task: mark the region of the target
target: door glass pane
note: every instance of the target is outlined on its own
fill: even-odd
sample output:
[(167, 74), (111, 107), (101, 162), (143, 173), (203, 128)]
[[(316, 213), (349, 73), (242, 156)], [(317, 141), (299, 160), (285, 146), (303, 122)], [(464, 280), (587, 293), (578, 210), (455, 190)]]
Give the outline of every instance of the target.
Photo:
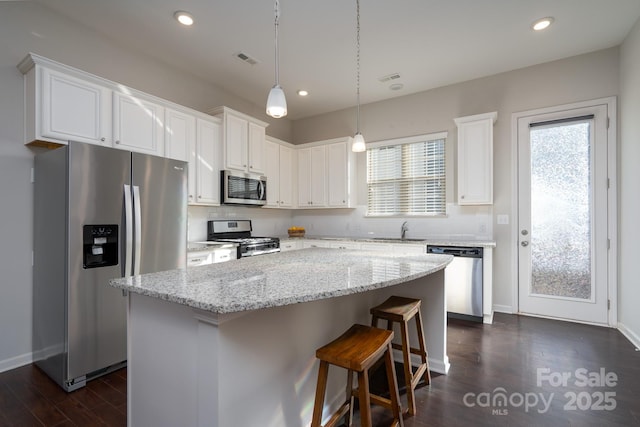
[(592, 294), (591, 273), (591, 196), (590, 121), (583, 121), (530, 129), (531, 157), (531, 238), (532, 270), (531, 293), (536, 294), (583, 299), (590, 299)]

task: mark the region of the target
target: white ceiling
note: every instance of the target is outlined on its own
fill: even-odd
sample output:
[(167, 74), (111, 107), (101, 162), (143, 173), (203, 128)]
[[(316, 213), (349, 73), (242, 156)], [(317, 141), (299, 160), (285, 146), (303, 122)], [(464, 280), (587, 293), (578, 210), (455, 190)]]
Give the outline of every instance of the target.
[[(364, 104), (619, 45), (640, 16), (640, 0), (361, 0), (361, 102)], [(34, 0), (82, 23), (109, 38), (199, 76), (259, 105), (264, 104), (274, 80), (274, 0)], [(355, 0), (280, 0), (280, 82), (286, 93), (290, 119), (297, 119), (355, 106), (355, 27), (356, 23)], [(175, 10), (187, 10), (193, 14), (196, 22), (191, 28), (181, 27), (173, 18)], [(532, 21), (545, 16), (553, 16), (556, 22), (545, 32), (535, 33), (530, 28)], [(403, 89), (395, 92), (388, 88), (392, 82), (380, 83), (377, 78), (399, 72)], [(241, 51), (258, 60), (258, 64), (252, 66), (237, 59), (234, 55)], [(302, 88), (309, 90), (311, 95), (301, 99), (295, 92)]]

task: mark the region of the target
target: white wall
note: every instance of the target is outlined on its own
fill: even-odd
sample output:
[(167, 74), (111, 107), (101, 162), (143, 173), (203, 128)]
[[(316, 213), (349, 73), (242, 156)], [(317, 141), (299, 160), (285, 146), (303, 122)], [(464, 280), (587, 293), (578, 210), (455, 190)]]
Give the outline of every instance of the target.
[(620, 51), (620, 106), (621, 138), (619, 157), (620, 168), (619, 227), (619, 288), (618, 299), (619, 309), (618, 316), (620, 329), (634, 342), (636, 346), (640, 346), (640, 316), (637, 303), (640, 302), (640, 284), (637, 265), (640, 252), (638, 245), (640, 238), (640, 169), (637, 164), (640, 159), (640, 19), (625, 40)]
[(31, 362), (31, 318), (32, 268), (31, 270), (33, 197), (30, 179), (34, 150), (23, 145), (23, 77), (16, 67), (29, 51), (180, 104), (202, 111), (221, 105), (226, 105), (271, 123), (266, 134), (285, 140), (291, 140), (291, 126), (288, 120), (275, 120), (265, 116), (264, 107), (252, 104), (229, 93), (222, 88), (210, 85), (183, 71), (172, 68), (138, 53), (132, 52), (85, 28), (81, 24), (67, 20), (35, 2), (0, 2), (0, 196), (2, 200), (0, 204), (0, 371)]
[[(453, 209), (448, 219), (410, 219), (410, 232), (452, 234), (478, 230), (484, 223), (497, 244), (494, 254), (494, 305), (503, 310), (510, 310), (512, 306), (515, 266), (512, 261), (517, 248), (511, 225), (497, 225), (495, 219), (498, 214), (508, 214), (511, 224), (516, 220), (513, 209), (514, 169), (512, 162), (514, 143), (511, 138), (511, 114), (515, 112), (611, 96), (619, 94), (619, 52), (618, 47), (526, 68), (385, 101), (361, 106), (361, 131), (368, 142), (392, 138), (443, 131), (448, 131), (451, 141), (456, 139), (455, 117), (498, 111), (498, 118), (494, 128), (494, 204), (488, 211), (468, 209)], [(293, 122), (293, 134), (295, 143), (334, 138), (354, 134), (355, 114), (353, 108)], [(364, 206), (353, 212), (294, 214), (294, 220), (303, 223), (312, 215), (311, 220), (317, 224), (330, 224), (334, 233), (350, 233), (354, 224), (361, 224), (358, 234), (372, 232), (398, 234), (403, 219), (374, 220), (362, 218)], [(361, 177), (358, 195), (366, 195), (365, 180)], [(358, 154), (358, 164), (361, 170), (365, 163), (364, 154)], [(448, 198), (449, 203), (455, 202), (455, 190)], [(489, 223), (485, 222), (484, 215), (489, 215)], [(448, 185), (457, 185), (453, 179)], [(367, 203), (362, 197), (360, 204)]]

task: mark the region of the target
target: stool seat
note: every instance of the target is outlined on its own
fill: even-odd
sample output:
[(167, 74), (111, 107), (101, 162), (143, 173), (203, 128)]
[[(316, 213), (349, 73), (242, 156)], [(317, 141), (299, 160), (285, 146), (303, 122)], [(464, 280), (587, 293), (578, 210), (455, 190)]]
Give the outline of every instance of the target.
[[(401, 332), (401, 345), (393, 343), (391, 348), (401, 349), (403, 354), (404, 370), (405, 381), (408, 405), (408, 412), (411, 416), (416, 414), (415, 389), (420, 379), (424, 378), (426, 384), (430, 384), (431, 380), (428, 363), (428, 358), (424, 336), (420, 309), (422, 300), (398, 296), (391, 296), (381, 304), (370, 309), (372, 317), (372, 326), (376, 328), (379, 319), (387, 320), (387, 330), (393, 330), (393, 322), (399, 323)], [(414, 348), (410, 346), (408, 327), (408, 322), (414, 317), (418, 339), (418, 348)], [(411, 354), (420, 355), (421, 361), (414, 372), (410, 357)]]
[(347, 369), (357, 371), (361, 371), (370, 367), (375, 363), (386, 349), (393, 337), (392, 331), (356, 324), (351, 327), (342, 335), (330, 343), (320, 348), (316, 352), (316, 357), (329, 363)]
[(371, 309), (370, 313), (374, 316), (396, 322), (405, 322), (412, 318), (420, 310), (421, 302), (419, 299), (408, 298), (397, 296), (391, 296), (381, 304)]
[[(316, 351), (316, 356), (320, 361), (311, 427), (321, 427), (323, 408), (328, 376), (329, 365), (333, 365), (347, 369), (346, 401), (333, 414), (323, 427), (336, 426), (342, 417), (346, 416), (346, 425), (350, 426), (353, 414), (353, 398), (358, 397), (360, 405), (361, 426), (371, 427), (371, 403), (379, 404), (391, 410), (394, 418), (391, 426), (404, 427), (401, 411), (391, 344), (394, 334), (392, 330), (385, 330), (363, 325), (355, 324), (339, 337)], [(384, 359), (387, 375), (389, 391), (389, 399), (369, 393), (369, 369), (382, 359)], [(358, 383), (358, 390), (353, 390), (353, 372), (357, 373)]]

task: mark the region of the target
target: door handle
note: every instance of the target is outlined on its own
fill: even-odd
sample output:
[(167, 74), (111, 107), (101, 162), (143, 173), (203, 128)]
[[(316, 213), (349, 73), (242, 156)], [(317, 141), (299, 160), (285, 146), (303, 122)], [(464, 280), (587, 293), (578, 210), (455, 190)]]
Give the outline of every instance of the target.
[(522, 241), (521, 244), (521, 246), (526, 247), (530, 244), (529, 243), (528, 241)]
[(133, 200), (134, 222), (135, 231), (134, 232), (134, 254), (133, 275), (140, 275), (141, 253), (141, 229), (142, 231), (141, 218), (140, 193), (139, 186), (133, 186)]
[(132, 201), (131, 189), (130, 185), (124, 184), (124, 196), (125, 218), (125, 259), (123, 277), (129, 277), (132, 273), (133, 239), (133, 224)]

